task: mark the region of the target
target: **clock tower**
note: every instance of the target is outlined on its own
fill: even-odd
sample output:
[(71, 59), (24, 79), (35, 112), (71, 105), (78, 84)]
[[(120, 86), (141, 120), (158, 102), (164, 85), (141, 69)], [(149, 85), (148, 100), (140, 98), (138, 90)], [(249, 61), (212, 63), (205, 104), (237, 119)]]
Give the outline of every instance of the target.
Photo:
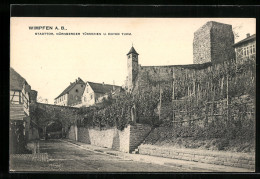
[(127, 54), (127, 65), (128, 77), (127, 82), (128, 92), (131, 92), (133, 88), (134, 83), (136, 79), (138, 72), (138, 55), (139, 55), (136, 51), (133, 46), (132, 46), (130, 50)]

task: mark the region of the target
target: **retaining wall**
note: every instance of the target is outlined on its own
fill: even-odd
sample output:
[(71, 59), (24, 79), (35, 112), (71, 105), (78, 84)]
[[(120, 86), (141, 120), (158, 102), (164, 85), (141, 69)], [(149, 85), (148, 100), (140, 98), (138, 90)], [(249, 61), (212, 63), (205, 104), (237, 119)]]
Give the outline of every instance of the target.
[(235, 153), (228, 152), (212, 151), (203, 150), (191, 149), (182, 149), (170, 148), (158, 146), (145, 145), (141, 145), (138, 147), (140, 155), (141, 154), (149, 155), (183, 160), (212, 164), (230, 166), (235, 167), (251, 169), (255, 169), (255, 154)]
[(103, 130), (95, 129), (88, 129), (89, 133), (89, 136), (91, 145), (94, 145), (102, 147), (111, 148), (124, 152), (128, 152), (129, 150), (129, 140), (128, 140), (130, 133), (130, 127), (128, 127), (121, 131), (115, 128), (107, 129)]
[(79, 127), (75, 131), (76, 127), (75, 126), (71, 126), (68, 134), (68, 138), (72, 140), (76, 140), (76, 133), (77, 131), (78, 141), (81, 142), (97, 146), (108, 148), (112, 148), (112, 149), (128, 153), (136, 149), (149, 133), (151, 131), (151, 127), (147, 125), (139, 124), (135, 124), (137, 125), (130, 125), (123, 130), (124, 131), (119, 130), (115, 127), (107, 129), (103, 129), (101, 130), (97, 128), (87, 128)]
[(89, 132), (88, 128), (79, 127), (78, 130), (78, 141), (81, 142), (88, 144), (91, 144), (89, 133)]

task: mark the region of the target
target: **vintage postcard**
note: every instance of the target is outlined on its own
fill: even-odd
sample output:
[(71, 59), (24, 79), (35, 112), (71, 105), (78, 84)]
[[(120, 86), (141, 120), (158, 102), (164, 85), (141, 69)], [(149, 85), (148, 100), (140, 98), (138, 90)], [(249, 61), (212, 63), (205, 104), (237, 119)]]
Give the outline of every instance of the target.
[(17, 172), (172, 172), (255, 172), (255, 109), (256, 87), (256, 19), (252, 18), (99, 18), (11, 17), (10, 48), (10, 172)]

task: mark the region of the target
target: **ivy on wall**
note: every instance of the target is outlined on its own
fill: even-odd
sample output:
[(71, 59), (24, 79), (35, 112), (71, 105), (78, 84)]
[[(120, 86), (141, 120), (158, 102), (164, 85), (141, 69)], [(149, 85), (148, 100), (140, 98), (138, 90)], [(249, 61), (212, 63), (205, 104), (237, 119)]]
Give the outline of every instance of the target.
[[(182, 66), (173, 66), (171, 70), (165, 71), (164, 73), (168, 72), (167, 79), (163, 79), (163, 75), (159, 78), (154, 78), (146, 71), (139, 74), (138, 84), (137, 88), (132, 94), (122, 93), (115, 97), (108, 97), (108, 99), (104, 99), (103, 103), (88, 107), (83, 107), (77, 110), (72, 109), (58, 108), (41, 105), (30, 106), (32, 118), (42, 125), (51, 119), (58, 120), (67, 128), (76, 123), (79, 126), (89, 126), (103, 128), (113, 127), (115, 126), (122, 131), (128, 124), (133, 123), (131, 113), (135, 114), (137, 122), (153, 125), (163, 125), (174, 126), (171, 119), (182, 121), (196, 118), (205, 119), (206, 115), (206, 102), (217, 101), (224, 101), (219, 104), (213, 104), (216, 110), (211, 113), (226, 113), (222, 110), (227, 106), (224, 106), (227, 95), (227, 90), (232, 105), (232, 99), (242, 95), (248, 95), (253, 100), (255, 96), (255, 59), (246, 59), (244, 62), (237, 63), (233, 60), (228, 61), (221, 64), (213, 65), (208, 65), (202, 68), (196, 69), (192, 67), (186, 68)], [(189, 135), (190, 132), (199, 133), (195, 135), (205, 135), (207, 130), (202, 130), (198, 127), (189, 124), (190, 128), (182, 128), (176, 129), (176, 134), (181, 135)], [(238, 126), (242, 123), (241, 119), (247, 116), (242, 116), (238, 117), (230, 116), (230, 121), (223, 121), (227, 124)], [(230, 113), (236, 114), (237, 109), (247, 114), (253, 107), (235, 108), (240, 105), (234, 105), (230, 107)], [(164, 116), (159, 120), (159, 115), (166, 112), (168, 116)], [(226, 118), (227, 114), (223, 114), (222, 117)], [(211, 127), (208, 133), (214, 129)], [(245, 130), (241, 130), (234, 133), (238, 133)], [(169, 76), (175, 77), (170, 80)], [(163, 111), (164, 107), (168, 112)], [(235, 123), (231, 121), (240, 121)], [(174, 92), (174, 101), (173, 98), (173, 90)], [(239, 120), (234, 119), (239, 118)]]

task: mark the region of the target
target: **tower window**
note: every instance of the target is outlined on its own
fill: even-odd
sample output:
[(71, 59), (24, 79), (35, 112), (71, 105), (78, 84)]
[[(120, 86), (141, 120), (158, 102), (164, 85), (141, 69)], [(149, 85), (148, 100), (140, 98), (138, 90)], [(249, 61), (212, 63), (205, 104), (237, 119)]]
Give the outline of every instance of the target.
[(130, 57), (130, 55), (128, 55), (128, 60)]

